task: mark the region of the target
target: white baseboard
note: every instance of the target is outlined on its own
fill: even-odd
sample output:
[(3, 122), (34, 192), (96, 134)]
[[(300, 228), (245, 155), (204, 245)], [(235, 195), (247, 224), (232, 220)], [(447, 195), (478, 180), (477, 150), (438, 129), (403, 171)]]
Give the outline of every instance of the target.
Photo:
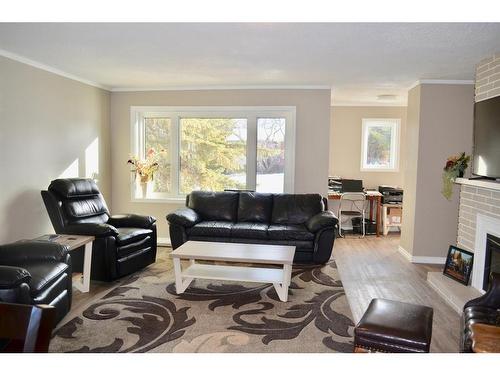
[(398, 246), (398, 250), (406, 259), (412, 263), (433, 264), (441, 264), (445, 265), (446, 257), (437, 257), (419, 256), (415, 256), (411, 255), (408, 251), (401, 246)]
[(158, 237), (157, 240), (157, 245), (161, 247), (171, 247), (171, 242), (169, 237)]

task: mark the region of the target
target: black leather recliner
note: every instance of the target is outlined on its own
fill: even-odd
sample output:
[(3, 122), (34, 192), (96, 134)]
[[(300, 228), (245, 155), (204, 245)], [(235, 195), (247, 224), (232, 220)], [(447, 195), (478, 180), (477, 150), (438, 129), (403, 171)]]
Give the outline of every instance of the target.
[(66, 246), (45, 241), (30, 240), (17, 242), (0, 246), (0, 302), (28, 304), (32, 305), (43, 304), (54, 306), (56, 310), (56, 321), (59, 322), (69, 311), (71, 307), (72, 291), (72, 270), (71, 259)]
[[(54, 229), (59, 234), (75, 234), (96, 236), (93, 244), (91, 274), (92, 279), (104, 281), (110, 281), (139, 270), (156, 261), (157, 243), (156, 218), (149, 216), (144, 216), (132, 214), (111, 216), (105, 202), (96, 185), (92, 179), (75, 179), (59, 179), (52, 181), (47, 191), (41, 192), (46, 207)], [(81, 259), (76, 259), (77, 253), (73, 254), (73, 264), (76, 271), (80, 270), (82, 263)]]
[(326, 210), (323, 198), (318, 194), (269, 194), (250, 192), (217, 192), (195, 191), (186, 197), (186, 207), (167, 215), (172, 246), (174, 250), (188, 240), (224, 242), (273, 244), (297, 246), (293, 262), (322, 264), (329, 260), (332, 252), (338, 220), (332, 212)]
[(475, 323), (479, 323), (500, 326), (500, 273), (496, 273), (492, 272), (490, 275), (490, 281), (488, 291), (483, 295), (467, 302), (464, 307), (462, 317), (461, 352), (472, 352), (471, 325)]

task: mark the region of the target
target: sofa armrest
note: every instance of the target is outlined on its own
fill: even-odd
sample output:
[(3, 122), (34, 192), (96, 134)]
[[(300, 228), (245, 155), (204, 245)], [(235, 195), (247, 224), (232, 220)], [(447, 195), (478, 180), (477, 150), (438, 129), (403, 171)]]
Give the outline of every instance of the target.
[(145, 215), (129, 214), (123, 214), (119, 215), (114, 215), (109, 218), (108, 223), (109, 224), (115, 227), (124, 227), (141, 228), (148, 229), (156, 222), (156, 218), (149, 216)]
[(0, 289), (13, 289), (17, 287), (23, 283), (28, 283), (31, 279), (31, 275), (26, 269), (18, 267), (10, 266), (6, 266), (0, 265)]
[(34, 260), (45, 260), (50, 261), (63, 262), (68, 252), (68, 246), (57, 243), (40, 240), (26, 240), (0, 246), (0, 263), (4, 265), (11, 265), (15, 266), (21, 263)]
[(167, 221), (171, 224), (179, 225), (183, 227), (191, 227), (201, 221), (201, 219), (197, 212), (190, 208), (186, 207), (177, 210), (171, 213), (166, 216)]
[(473, 299), (469, 301), (465, 304), (464, 309), (474, 306), (481, 306), (488, 307), (494, 309), (500, 309), (500, 273), (492, 272), (489, 278), (490, 282), (488, 291), (483, 295), (477, 298)]
[(86, 235), (93, 236), (99, 238), (118, 235), (117, 229), (113, 226), (105, 223), (101, 224), (95, 223), (84, 223), (80, 224), (74, 224), (65, 226), (62, 231), (63, 234)]
[(330, 227), (334, 228), (337, 225), (338, 221), (337, 217), (330, 211), (323, 211), (310, 218), (307, 222), (306, 225), (309, 231), (314, 233), (324, 228)]

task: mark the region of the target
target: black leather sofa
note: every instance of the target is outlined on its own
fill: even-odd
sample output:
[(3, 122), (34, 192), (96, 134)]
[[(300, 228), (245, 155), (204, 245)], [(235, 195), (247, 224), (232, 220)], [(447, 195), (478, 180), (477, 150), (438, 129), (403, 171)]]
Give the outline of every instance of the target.
[(43, 304), (54, 306), (56, 310), (56, 321), (59, 322), (71, 308), (72, 288), (72, 281), (71, 277), (72, 271), (71, 258), (65, 246), (55, 243), (35, 240), (31, 241), (21, 241), (0, 246), (0, 302), (28, 304), (32, 305)]
[(186, 207), (167, 215), (172, 245), (174, 249), (189, 240), (222, 242), (255, 243), (297, 246), (294, 263), (309, 263), (322, 264), (329, 260), (332, 252), (338, 220), (332, 212), (326, 210), (324, 199), (318, 194), (269, 194), (250, 192), (216, 192), (194, 191), (186, 197)]
[(466, 303), (463, 310), (462, 320), (461, 349), (462, 352), (472, 352), (471, 325), (475, 323), (479, 323), (500, 326), (500, 273), (491, 273), (488, 291), (483, 295)]
[[(132, 214), (111, 216), (105, 202), (96, 185), (92, 179), (59, 179), (52, 181), (47, 191), (41, 192), (46, 207), (54, 229), (59, 234), (75, 234), (95, 236), (92, 255), (91, 278), (96, 280), (110, 281), (139, 270), (155, 262), (157, 249), (157, 242), (156, 219), (150, 216), (144, 216)], [(72, 252), (74, 269), (78, 271), (82, 268), (81, 252)]]

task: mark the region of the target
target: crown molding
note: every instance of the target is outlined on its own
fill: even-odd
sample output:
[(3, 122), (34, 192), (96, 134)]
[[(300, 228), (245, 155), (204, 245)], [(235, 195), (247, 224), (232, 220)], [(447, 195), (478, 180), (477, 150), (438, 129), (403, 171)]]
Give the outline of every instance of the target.
[(39, 62), (11, 52), (1, 49), (0, 50), (0, 56), (31, 66), (35, 68), (49, 72), (65, 78), (66, 78), (95, 87), (109, 91), (111, 91), (110, 88), (92, 81), (88, 80), (47, 65)]
[(390, 103), (392, 102), (375, 102), (371, 101), (365, 102), (349, 102), (335, 101), (331, 103), (331, 107), (407, 107), (407, 103), (399, 102), (401, 101)]
[(472, 80), (450, 80), (430, 79), (421, 79), (423, 80), (418, 80), (414, 83), (408, 88), (408, 91), (419, 85), (426, 84), (431, 84), (452, 85), (474, 85), (476, 81)]
[(203, 85), (201, 86), (172, 86), (155, 88), (151, 87), (131, 88), (113, 88), (109, 90), (112, 92), (136, 92), (159, 91), (194, 91), (217, 90), (282, 90), (280, 89), (287, 90), (317, 90), (322, 89), (327, 90), (331, 90), (331, 87), (326, 85), (219, 85), (217, 86)]

